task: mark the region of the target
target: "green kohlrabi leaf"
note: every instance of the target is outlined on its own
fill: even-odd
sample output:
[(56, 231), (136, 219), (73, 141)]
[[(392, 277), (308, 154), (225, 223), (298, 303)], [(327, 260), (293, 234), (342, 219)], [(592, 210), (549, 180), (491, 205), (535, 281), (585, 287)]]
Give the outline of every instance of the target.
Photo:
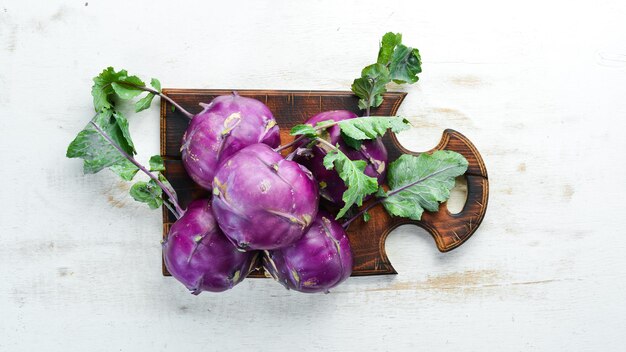
[(109, 169), (118, 175), (123, 179), (127, 181), (131, 181), (137, 173), (139, 171), (138, 167), (128, 160), (124, 159), (119, 162), (115, 164), (110, 166)]
[(126, 70), (115, 71), (114, 67), (108, 67), (93, 79), (94, 83), (92, 87), (92, 93), (95, 111), (99, 112), (104, 109), (111, 109), (113, 106), (112, 98), (114, 94), (123, 99), (130, 99), (135, 97), (140, 94), (142, 90), (137, 87), (145, 87), (145, 83), (136, 76), (129, 76)]
[(68, 147), (66, 156), (70, 158), (82, 158), (84, 173), (96, 173), (104, 169), (108, 168), (125, 180), (131, 181), (140, 169), (144, 171), (152, 179), (147, 182), (138, 182), (131, 187), (130, 193), (134, 199), (147, 204), (152, 208), (158, 208), (164, 204), (163, 193), (168, 195), (166, 206), (178, 217), (184, 213), (177, 202), (174, 189), (161, 173), (165, 168), (162, 158), (157, 155), (150, 158), (150, 172), (140, 165), (133, 157), (136, 153), (134, 144), (131, 138), (128, 121), (116, 107), (117, 98), (126, 100), (138, 97), (144, 90), (149, 92), (134, 105), (137, 112), (149, 108), (155, 96), (161, 92), (161, 85), (159, 81), (153, 78), (150, 83), (153, 88), (147, 88), (144, 82), (136, 76), (129, 76), (126, 70), (115, 71), (112, 67), (108, 67), (93, 79), (92, 93), (94, 106), (96, 114), (82, 131), (81, 130)]
[(154, 89), (160, 93), (161, 91), (161, 84), (159, 80), (155, 78), (152, 78), (150, 84)]
[(296, 135), (304, 135), (312, 138), (317, 136), (317, 132), (314, 127), (308, 124), (300, 124), (296, 125), (290, 130), (290, 134), (295, 136)]
[(137, 96), (144, 91), (133, 85), (129, 85), (122, 82), (118, 83), (119, 82), (112, 82), (111, 85), (114, 91), (121, 99), (128, 100), (133, 98)]
[(112, 104), (109, 97), (114, 93), (111, 83), (120, 80), (120, 78), (126, 76), (127, 72), (124, 70), (116, 72), (113, 67), (109, 67), (104, 70), (97, 76), (93, 78), (94, 83), (92, 87), (92, 91), (93, 101), (96, 112), (106, 109), (111, 108)]
[(362, 145), (362, 141), (357, 139), (355, 139), (347, 135), (342, 131), (341, 133), (341, 137), (346, 144), (352, 148), (358, 150), (360, 149)]
[(382, 103), (382, 94), (386, 92), (386, 84), (390, 82), (390, 74), (388, 69), (385, 65), (377, 63), (366, 67), (362, 70), (361, 78), (355, 79), (351, 87), (353, 92), (360, 98), (359, 103), (359, 108), (366, 109), (371, 106), (376, 107)]
[(83, 168), (85, 174), (96, 173), (107, 167), (115, 164), (123, 160), (123, 156), (113, 147), (109, 148), (109, 143), (95, 130), (88, 126), (81, 131), (69, 145), (66, 154), (67, 158), (80, 158), (84, 159)]
[(418, 81), (417, 75), (421, 72), (421, 59), (418, 49), (413, 49), (402, 44), (402, 35), (399, 33), (388, 32), (383, 37), (381, 41), (376, 64), (366, 67), (362, 72), (360, 78), (356, 79), (352, 85), (352, 90), (360, 99), (358, 105), (360, 109), (367, 110), (371, 107), (377, 107), (381, 105), (383, 100), (382, 94), (386, 91), (386, 85), (392, 80), (398, 84), (407, 83), (414, 83)]
[(421, 65), (421, 58), (418, 49), (414, 49), (400, 44), (396, 48), (392, 55), (390, 67), (390, 76), (393, 81), (400, 84), (405, 83), (413, 84), (418, 81), (419, 77), (417, 75), (422, 72)]
[[(122, 178), (127, 179), (132, 178), (136, 172), (133, 166), (129, 165), (127, 159), (98, 132), (90, 122), (76, 137), (69, 145), (67, 151), (66, 156), (70, 158), (81, 158), (84, 162), (84, 173), (96, 173), (105, 168), (114, 166), (113, 171), (119, 174)], [(106, 108), (91, 120), (98, 125), (104, 132), (127, 153), (130, 155), (134, 155), (134, 147), (130, 138), (127, 121), (122, 115)]]
[(337, 215), (337, 219), (341, 218), (354, 204), (361, 206), (364, 197), (377, 191), (378, 187), (377, 179), (366, 175), (364, 171), (367, 165), (365, 161), (361, 160), (354, 161), (348, 158), (343, 152), (338, 149), (331, 149), (323, 159), (324, 166), (328, 169), (332, 169), (334, 167), (345, 184), (347, 188), (342, 197), (345, 204)]
[(337, 122), (333, 120), (325, 120), (319, 122), (315, 125), (315, 129), (318, 130), (325, 129), (329, 127), (337, 124)]
[(153, 179), (148, 182), (140, 181), (136, 183), (131, 187), (130, 191), (130, 195), (137, 201), (148, 204), (151, 209), (155, 209), (160, 207), (163, 203), (162, 190)]
[(161, 156), (159, 155), (153, 155), (149, 160), (150, 171), (165, 171), (165, 168), (163, 160)]
[(139, 112), (149, 108), (155, 95), (156, 94), (150, 93), (148, 93), (148, 94), (136, 102), (135, 107), (135, 112)]
[(388, 129), (390, 129), (396, 133), (409, 129), (411, 125), (407, 120), (401, 117), (393, 116), (371, 116), (369, 117), (363, 117), (345, 120), (343, 120), (338, 123), (341, 129), (341, 132), (352, 139), (363, 140), (374, 139), (385, 134)]
[(379, 189), (377, 196), (383, 198), (382, 202), (387, 212), (394, 216), (406, 217), (415, 220), (420, 220), (424, 209), (430, 211), (438, 211), (440, 203), (446, 201), (450, 195), (450, 191), (454, 186), (456, 177), (464, 174), (468, 166), (467, 160), (460, 154), (450, 151), (436, 151), (431, 154), (423, 153), (418, 156), (403, 155), (389, 165), (387, 172), (387, 183), (390, 189), (387, 193)]
[(400, 33), (396, 33), (388, 32), (383, 37), (380, 46), (377, 62), (381, 64), (386, 65), (391, 59), (393, 53), (396, 46), (401, 43), (402, 39), (402, 35)]
[[(125, 151), (132, 155), (136, 154), (135, 153), (135, 149), (134, 144), (130, 135), (128, 120), (118, 111), (114, 111), (113, 114), (115, 121), (117, 129), (114, 129), (113, 133), (117, 135), (117, 132), (121, 133), (120, 144)], [(109, 137), (112, 135), (108, 133)]]

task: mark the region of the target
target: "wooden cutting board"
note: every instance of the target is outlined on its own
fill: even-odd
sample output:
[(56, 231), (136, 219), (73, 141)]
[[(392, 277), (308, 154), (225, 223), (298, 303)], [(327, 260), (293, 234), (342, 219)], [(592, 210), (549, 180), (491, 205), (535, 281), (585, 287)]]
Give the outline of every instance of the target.
[[(462, 154), (470, 162), (465, 176), (467, 183), (467, 200), (461, 212), (457, 214), (450, 214), (445, 203), (441, 204), (439, 212), (435, 213), (425, 212), (420, 221), (388, 216), (382, 206), (376, 206), (370, 211), (371, 219), (366, 223), (361, 219), (355, 220), (348, 229), (348, 235), (351, 245), (354, 259), (353, 276), (392, 274), (396, 273), (385, 252), (385, 241), (389, 233), (398, 226), (405, 224), (412, 224), (422, 227), (431, 234), (440, 252), (447, 252), (463, 244), (478, 228), (485, 214), (488, 201), (489, 187), (486, 167), (479, 153), (472, 143), (461, 133), (448, 129), (443, 132), (441, 140), (437, 146), (427, 152), (438, 150), (451, 150)], [(349, 110), (361, 114), (357, 106), (358, 99), (350, 91), (290, 91), (268, 90), (238, 90), (240, 95), (257, 99), (266, 104), (273, 113), (280, 127), (281, 141), (284, 144), (294, 139), (288, 134), (292, 126), (303, 122), (319, 112), (331, 110)], [(177, 111), (172, 111), (172, 105), (161, 99), (161, 155), (164, 159), (166, 168), (165, 174), (177, 192), (181, 206), (185, 207), (191, 200), (210, 196), (209, 192), (196, 185), (188, 176), (182, 164), (180, 149), (182, 136), (190, 120)], [(196, 113), (202, 110), (198, 103), (208, 103), (216, 96), (230, 94), (232, 90), (174, 89), (162, 89), (165, 93), (190, 112)], [(372, 110), (372, 115), (395, 115), (407, 93), (390, 92), (384, 95), (384, 101), (380, 107)], [(383, 140), (388, 152), (389, 162), (393, 161), (403, 154), (420, 154), (405, 149), (398, 142), (395, 135), (391, 132), (386, 134)], [(163, 207), (163, 236), (167, 234), (171, 225), (177, 219)], [(264, 276), (262, 271), (256, 271), (252, 276)], [(163, 275), (169, 275), (164, 265)]]

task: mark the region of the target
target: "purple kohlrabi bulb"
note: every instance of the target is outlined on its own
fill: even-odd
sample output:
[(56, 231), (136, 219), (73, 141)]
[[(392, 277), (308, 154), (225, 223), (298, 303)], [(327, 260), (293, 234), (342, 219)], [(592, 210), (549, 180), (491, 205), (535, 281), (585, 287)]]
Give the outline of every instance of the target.
[(351, 275), (353, 262), (349, 240), (343, 227), (330, 215), (321, 210), (306, 233), (296, 242), (286, 247), (275, 250), (265, 251), (263, 258), (264, 268), (279, 282), (289, 289), (307, 293), (325, 292), (341, 283)]
[(284, 159), (281, 155), (265, 144), (255, 144), (243, 149), (222, 163), (215, 176), (213, 183), (213, 211), (223, 232), (240, 250), (275, 249), (290, 244), (300, 238), (317, 214), (319, 197), (317, 186), (309, 170), (295, 162)]
[(242, 252), (237, 250), (221, 231), (216, 223), (209, 199), (195, 200), (190, 204), (183, 216), (172, 225), (167, 237), (163, 244), (163, 254), (166, 267), (170, 274), (183, 284), (194, 294), (198, 294), (203, 291), (220, 292), (231, 288), (243, 280), (253, 268), (258, 252)]
[[(364, 171), (366, 175), (377, 178), (379, 185), (382, 185), (385, 179), (387, 162), (387, 151), (381, 139), (369, 140), (363, 141), (360, 151), (348, 146), (342, 139), (339, 126), (335, 125), (326, 129), (328, 141), (334, 145), (339, 144), (340, 150), (344, 153), (352, 160), (361, 160), (366, 161), (367, 165)], [(319, 183), (320, 193), (323, 198), (339, 206), (344, 206), (342, 196), (346, 188), (345, 184), (335, 169), (327, 170), (322, 163), (326, 152), (321, 146), (317, 145), (312, 148), (312, 153), (306, 154), (302, 156), (298, 156), (295, 160), (309, 169)], [(329, 120), (340, 121), (359, 117), (352, 112), (344, 110), (335, 110), (319, 113), (305, 122), (314, 126), (320, 122)], [(297, 145), (302, 146), (308, 144), (309, 140), (304, 140)]]
[(231, 95), (215, 97), (210, 104), (206, 105), (203, 111), (194, 116), (183, 137), (181, 149), (183, 163), (187, 172), (194, 181), (205, 189), (211, 190), (214, 175), (220, 163), (241, 149), (255, 143), (264, 143), (272, 147), (277, 147), (280, 143), (279, 129), (269, 108), (260, 101), (250, 98), (242, 97), (235, 93)]

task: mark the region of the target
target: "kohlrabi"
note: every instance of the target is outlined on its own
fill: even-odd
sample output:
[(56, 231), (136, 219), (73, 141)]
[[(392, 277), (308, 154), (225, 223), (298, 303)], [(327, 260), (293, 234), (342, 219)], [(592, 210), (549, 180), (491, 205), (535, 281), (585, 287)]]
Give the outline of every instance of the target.
[[(292, 146), (297, 147), (290, 155), (299, 155), (298, 160), (310, 166), (316, 173), (322, 189), (329, 187), (328, 182), (340, 183), (331, 185), (334, 193), (325, 193), (327, 197), (341, 202), (342, 207), (337, 214), (336, 219), (343, 217), (353, 205), (361, 206), (364, 200), (379, 189), (380, 183), (386, 164), (386, 151), (382, 143), (376, 139), (383, 136), (388, 129), (398, 132), (409, 128), (410, 124), (402, 117), (380, 117), (376, 116), (355, 118), (351, 113), (342, 111), (336, 112), (331, 111), (317, 116), (313, 122), (294, 126), (291, 131), (292, 135), (298, 136), (294, 141), (275, 149), (279, 151)], [(368, 165), (371, 171), (376, 177), (368, 175)], [(339, 115), (336, 122), (332, 117), (334, 115)], [(332, 178), (336, 174), (338, 178)]]
[[(323, 136), (327, 141), (336, 146), (352, 161), (361, 160), (367, 164), (364, 170), (365, 175), (376, 178), (379, 187), (384, 182), (387, 163), (387, 151), (380, 137), (370, 140), (365, 140), (354, 148), (345, 143), (341, 135), (341, 129), (337, 124), (327, 128)], [(327, 169), (323, 161), (328, 149), (325, 144), (316, 144), (311, 147), (311, 152), (297, 157), (294, 160), (302, 164), (310, 170), (318, 182), (321, 196), (325, 199), (341, 207), (345, 206), (342, 197), (347, 188), (335, 168)], [(314, 126), (325, 121), (337, 122), (358, 117), (352, 112), (344, 110), (336, 110), (319, 113), (304, 123)], [(303, 139), (294, 147), (301, 147), (310, 143), (311, 139)]]
[(294, 161), (287, 160), (267, 145), (258, 143), (244, 148), (222, 163), (215, 176), (213, 183), (213, 210), (220, 227), (233, 244), (242, 250), (276, 249), (294, 242), (302, 236), (317, 214), (319, 197), (317, 185), (309, 170)]
[(324, 211), (320, 211), (309, 228), (299, 240), (292, 244), (276, 250), (265, 251), (263, 258), (263, 266), (272, 277), (284, 286), (289, 289), (307, 293), (326, 292), (348, 278), (352, 272), (353, 259), (349, 241), (345, 231), (340, 224)]
[(198, 184), (206, 189), (211, 190), (214, 176), (220, 162), (226, 159), (244, 147), (257, 143), (264, 143), (272, 147), (277, 147), (280, 143), (279, 129), (271, 112), (262, 102), (233, 93), (232, 95), (215, 97), (209, 104), (203, 104), (204, 110), (193, 117), (183, 137), (181, 150), (183, 163), (190, 177)]
[(163, 244), (163, 254), (166, 267), (169, 273), (188, 288), (194, 294), (198, 294), (203, 291), (220, 292), (231, 288), (243, 280), (254, 267), (258, 252), (239, 252), (224, 235), (217, 224), (208, 199), (202, 199), (191, 202), (184, 215), (173, 224)]

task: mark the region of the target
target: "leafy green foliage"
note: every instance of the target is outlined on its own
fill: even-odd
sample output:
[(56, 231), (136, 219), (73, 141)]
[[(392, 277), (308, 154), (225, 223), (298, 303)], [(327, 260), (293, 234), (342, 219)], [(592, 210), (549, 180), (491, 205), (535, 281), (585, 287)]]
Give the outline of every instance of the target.
[(119, 80), (128, 74), (124, 70), (117, 72), (111, 67), (104, 70), (97, 76), (93, 78), (94, 83), (92, 87), (92, 92), (94, 107), (97, 113), (98, 112), (104, 109), (108, 109), (112, 108), (113, 104), (111, 100), (111, 97), (114, 93), (111, 83)]
[[(115, 95), (121, 99), (131, 99), (142, 93), (145, 84), (139, 77), (128, 75), (126, 70), (117, 71), (112, 67), (108, 67), (93, 79), (92, 93), (95, 110), (98, 114), (91, 120), (123, 150), (131, 156), (136, 154), (135, 147), (130, 134), (128, 119), (115, 109), (114, 100)], [(90, 122), (68, 146), (66, 156), (70, 158), (82, 158), (84, 162), (84, 173), (96, 173), (105, 168), (109, 168), (125, 180), (132, 180), (139, 169), (128, 160), (95, 129)], [(140, 111), (149, 107), (154, 97), (154, 93), (149, 93), (136, 103), (136, 111)], [(160, 82), (152, 78), (151, 83), (155, 89), (160, 90)]]
[(338, 123), (343, 134), (352, 139), (359, 140), (363, 140), (374, 139), (385, 134), (389, 128), (396, 133), (409, 129), (411, 125), (407, 120), (401, 117), (393, 116), (372, 116), (368, 117), (363, 117), (345, 120), (343, 120)]
[(377, 59), (377, 63), (366, 67), (361, 73), (361, 77), (354, 80), (352, 87), (352, 91), (360, 98), (359, 103), (359, 109), (368, 109), (371, 107), (379, 107), (383, 100), (382, 94), (386, 92), (386, 85), (393, 80), (395, 82), (399, 84), (406, 83), (414, 83), (418, 81), (418, 75), (421, 71), (421, 58), (418, 50), (406, 46), (402, 44), (402, 34), (389, 32), (384, 35), (381, 41)]
[[(117, 97), (124, 100), (129, 100), (138, 96), (147, 89), (145, 84), (141, 79), (136, 76), (129, 76), (126, 70), (115, 71), (114, 67), (109, 67), (93, 78), (92, 94), (96, 113), (105, 109), (113, 109), (115, 105), (113, 98)], [(149, 92), (142, 98), (135, 103), (135, 111), (138, 112), (149, 108), (156, 94)], [(161, 84), (158, 79), (152, 78), (150, 84), (157, 92), (161, 93)]]
[(129, 126), (128, 120), (119, 112), (113, 111), (113, 115), (117, 129), (113, 130), (114, 134), (117, 134), (117, 132), (121, 133), (120, 144), (125, 151), (131, 154), (135, 154), (136, 153), (135, 149), (134, 144), (130, 135)]
[(349, 146), (354, 149), (358, 150), (360, 149), (362, 145), (362, 141), (358, 139), (355, 139), (347, 135), (341, 131), (341, 137), (344, 142)]
[(315, 128), (312, 126), (308, 124), (298, 124), (293, 127), (290, 131), (290, 135), (304, 135), (308, 137), (312, 138), (317, 136), (317, 132)]
[(141, 181), (136, 183), (132, 186), (130, 190), (130, 194), (136, 201), (140, 202), (145, 203), (152, 209), (158, 208), (163, 205), (162, 190), (153, 179), (147, 182)]
[(412, 84), (418, 81), (419, 77), (417, 75), (422, 72), (421, 65), (421, 58), (418, 49), (415, 49), (399, 44), (393, 53), (390, 65), (390, 72), (391, 78), (394, 82), (399, 84), (406, 83)]
[(337, 122), (333, 120), (325, 120), (319, 122), (315, 125), (315, 129), (318, 130), (325, 129), (329, 127), (337, 124)]
[(355, 79), (351, 87), (353, 92), (360, 98), (358, 105), (360, 109), (366, 109), (370, 106), (377, 107), (383, 102), (382, 94), (386, 92), (386, 84), (390, 82), (390, 74), (388, 68), (381, 64), (377, 63), (364, 68), (361, 73), (361, 78)]
[[(135, 112), (139, 112), (149, 108), (155, 96), (155, 93), (149, 92), (145, 95), (145, 96), (135, 103)], [(159, 80), (155, 78), (152, 78), (150, 83), (153, 88), (158, 92), (160, 93), (161, 91), (161, 84)]]
[(387, 172), (387, 183), (390, 188), (389, 192), (378, 191), (377, 196), (383, 198), (382, 202), (388, 213), (394, 216), (407, 217), (414, 220), (420, 220), (424, 210), (435, 212), (439, 207), (439, 203), (446, 201), (450, 195), (450, 191), (454, 186), (456, 177), (464, 174), (468, 166), (467, 160), (460, 154), (450, 151), (436, 151), (431, 154), (423, 153), (418, 156), (403, 155), (389, 165)]
[[(69, 145), (66, 154), (67, 158), (81, 158), (84, 162), (84, 172), (88, 174), (98, 172), (105, 168), (109, 167), (116, 173), (126, 180), (131, 180), (137, 171), (137, 167), (133, 165), (89, 123), (76, 137)], [(130, 138), (128, 127), (128, 122), (120, 113), (105, 109), (94, 117), (92, 121), (96, 124), (118, 145), (127, 153), (132, 156), (135, 152), (134, 146)]]
[(149, 93), (135, 103), (135, 112), (139, 112), (149, 108), (155, 95), (156, 94), (150, 93)]
[(132, 180), (139, 170), (138, 167), (128, 160), (124, 159), (119, 162), (109, 166), (109, 169), (121, 177), (123, 180), (130, 181)]
[(154, 89), (160, 93), (161, 93), (161, 84), (159, 80), (155, 78), (152, 78), (150, 84)]
[(153, 155), (149, 160), (150, 171), (165, 171), (165, 168), (163, 160), (161, 156), (159, 155)]
[(118, 97), (122, 99), (127, 100), (131, 99), (137, 96), (143, 92), (142, 90), (133, 85), (123, 83), (113, 82), (112, 81), (111, 86)]
[(324, 166), (328, 169), (335, 168), (339, 175), (346, 185), (347, 189), (343, 194), (342, 199), (345, 204), (337, 215), (337, 219), (341, 218), (354, 204), (361, 206), (364, 197), (377, 191), (378, 187), (377, 179), (366, 175), (364, 171), (367, 165), (365, 161), (361, 160), (354, 161), (350, 159), (341, 151), (337, 147), (327, 153), (323, 160)]
[(94, 83), (92, 87), (92, 93), (95, 111), (99, 112), (105, 109), (112, 109), (114, 105), (113, 97), (115, 96), (125, 100), (131, 99), (139, 95), (145, 89), (140, 89), (145, 87), (145, 83), (136, 76), (129, 76), (126, 70), (115, 71), (114, 67), (108, 67), (93, 79)]
[(379, 50), (377, 62), (381, 64), (386, 65), (391, 59), (393, 53), (396, 46), (400, 44), (402, 40), (402, 36), (400, 33), (396, 33), (388, 32), (383, 36)]
[[(143, 91), (150, 90), (141, 79), (135, 76), (129, 76), (126, 70), (115, 71), (112, 67), (108, 67), (93, 79), (92, 94), (96, 115), (69, 145), (65, 156), (71, 158), (82, 158), (85, 173), (95, 173), (107, 168), (120, 176), (123, 180), (131, 181), (139, 170), (133, 157), (136, 153), (134, 144), (130, 135), (128, 120), (116, 109), (115, 98), (126, 100), (132, 99), (140, 95)], [(133, 198), (148, 205), (154, 209), (163, 205), (162, 190), (156, 180), (152, 179), (147, 182), (138, 182), (131, 187), (130, 193)], [(175, 197), (175, 193), (171, 185), (161, 173), (165, 168), (161, 157), (157, 155), (150, 158), (150, 171), (158, 171), (158, 180), (164, 187), (168, 191)], [(150, 91), (136, 103), (134, 109), (138, 112), (149, 108), (156, 94)], [(161, 92), (161, 85), (159, 81), (153, 78), (150, 83), (156, 92)], [(170, 199), (174, 204), (176, 199)], [(102, 131), (98, 131), (94, 124)], [(104, 138), (103, 134), (111, 139)], [(172, 209), (168, 202), (168, 208)]]
[(293, 127), (290, 132), (291, 135), (304, 135), (310, 138), (314, 138), (320, 136), (320, 131), (332, 126), (339, 125), (342, 138), (347, 145), (355, 149), (360, 149), (363, 140), (374, 139), (385, 134), (389, 128), (396, 133), (403, 131), (410, 128), (410, 123), (405, 118), (390, 116), (369, 116), (350, 119), (339, 121), (328, 120), (317, 123), (314, 127), (308, 124), (300, 124)]
[(150, 171), (158, 171), (158, 179), (162, 185), (159, 185), (154, 179), (150, 179), (148, 182), (140, 181), (134, 184), (131, 188), (129, 193), (135, 200), (147, 204), (151, 209), (155, 209), (165, 204), (172, 213), (176, 213), (175, 209), (173, 209), (171, 199), (164, 200), (163, 196), (164, 190), (159, 186), (164, 186), (167, 191), (175, 198), (177, 198), (176, 192), (169, 182), (161, 172), (165, 170), (162, 159), (158, 154), (150, 158)]

